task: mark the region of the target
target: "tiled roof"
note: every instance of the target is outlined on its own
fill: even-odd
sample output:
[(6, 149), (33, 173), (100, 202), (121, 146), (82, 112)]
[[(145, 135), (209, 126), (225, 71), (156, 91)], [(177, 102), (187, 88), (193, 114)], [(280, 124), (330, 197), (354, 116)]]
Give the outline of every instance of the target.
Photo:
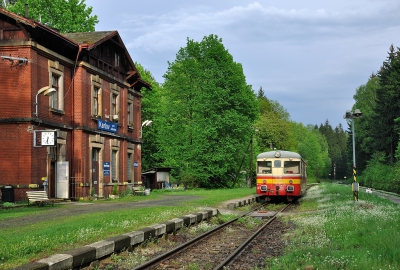
[(111, 34), (116, 33), (118, 32), (116, 31), (100, 31), (96, 32), (87, 32), (73, 33), (69, 33), (63, 34), (64, 36), (73, 41), (79, 44), (87, 44), (91, 45), (95, 44), (111, 35)]

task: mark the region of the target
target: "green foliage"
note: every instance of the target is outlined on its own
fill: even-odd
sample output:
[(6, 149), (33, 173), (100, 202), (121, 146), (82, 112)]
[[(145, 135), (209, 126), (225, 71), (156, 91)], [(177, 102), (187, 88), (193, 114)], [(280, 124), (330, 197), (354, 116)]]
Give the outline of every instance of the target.
[(301, 199), (299, 213), (283, 219), (295, 225), (296, 229), (292, 232), (283, 256), (276, 258), (266, 258), (266, 269), (305, 269), (312, 265), (314, 269), (399, 269), (398, 252), (400, 245), (399, 224), (400, 212), (398, 206), (373, 194), (368, 194), (360, 191), (360, 200), (355, 203), (351, 197), (351, 187), (343, 185), (321, 184), (308, 189), (306, 196)]
[(276, 101), (270, 100), (264, 96), (264, 93), (261, 87), (256, 98), (258, 99), (260, 116), (254, 125), (256, 130), (255, 137), (261, 152), (269, 151), (272, 148), (296, 151), (296, 141), (290, 125), (290, 117), (288, 112)]
[[(360, 119), (353, 119), (356, 133), (355, 140), (358, 179), (364, 184), (370, 187), (384, 189), (390, 191), (399, 190), (400, 181), (399, 177), (398, 168), (400, 135), (400, 121), (398, 121), (398, 111), (400, 111), (400, 73), (400, 50), (392, 45), (389, 49), (388, 56), (384, 62), (376, 75), (372, 74), (366, 85), (363, 85), (358, 88), (354, 97), (356, 102), (352, 109), (360, 109), (364, 116)], [(352, 154), (352, 148), (351, 136), (349, 136), (347, 152), (349, 162)]]
[(134, 63), (139, 72), (143, 80), (151, 84), (152, 88), (150, 89), (143, 88), (142, 91), (143, 97), (141, 100), (142, 116), (142, 121), (148, 120), (152, 120), (153, 122), (152, 126), (147, 127), (143, 127), (142, 132), (142, 139), (144, 142), (141, 149), (142, 153), (142, 170), (145, 171), (152, 168), (161, 166), (163, 163), (163, 161), (158, 154), (159, 150), (160, 152), (157, 142), (157, 134), (159, 130), (162, 126), (160, 119), (160, 114), (163, 114), (160, 110), (160, 103), (162, 98), (162, 94), (161, 87), (155, 80), (150, 71), (146, 70), (140, 63)]
[(326, 120), (325, 124), (320, 126), (319, 129), (320, 133), (324, 135), (326, 139), (326, 144), (328, 147), (328, 149), (324, 148), (324, 151), (328, 150), (328, 154), (330, 159), (330, 164), (326, 164), (329, 169), (324, 172), (324, 176), (331, 174), (333, 180), (335, 172), (334, 171), (334, 164), (336, 164), (336, 179), (343, 179), (343, 177), (351, 174), (349, 171), (351, 163), (347, 165), (347, 160), (352, 160), (350, 155), (349, 158), (346, 153), (346, 144), (348, 136), (347, 135), (340, 124), (339, 126), (333, 129), (328, 120)]
[(159, 149), (159, 158), (164, 161), (164, 165), (176, 168), (183, 181), (191, 183), (197, 183), (203, 187), (225, 187), (232, 186), (235, 174), (240, 164), (241, 158), (252, 134), (251, 127), (257, 115), (257, 106), (255, 96), (250, 86), (246, 84), (245, 78), (241, 65), (234, 62), (232, 57), (224, 47), (221, 39), (211, 34), (200, 42), (187, 39), (187, 47), (180, 49), (174, 62), (169, 64), (168, 70), (164, 76), (165, 80), (162, 91), (161, 107), (159, 113), (160, 127), (157, 137)]
[[(196, 197), (196, 200), (186, 201), (181, 205), (152, 207), (115, 209), (111, 211), (101, 211), (93, 213), (81, 212), (67, 218), (55, 219), (50, 222), (46, 221), (21, 224), (12, 227), (0, 229), (0, 269), (13, 269), (17, 266), (40, 258), (44, 258), (52, 255), (79, 247), (117, 235), (133, 231), (187, 214), (199, 211), (199, 207), (217, 207), (224, 201), (247, 196), (255, 193), (255, 189), (244, 188), (240, 189), (230, 189), (210, 190), (198, 189), (185, 191), (183, 195)], [(51, 211), (52, 208), (24, 207), (26, 208), (0, 209), (0, 222), (10, 222), (9, 218), (25, 216), (29, 215), (30, 219), (35, 220), (35, 215), (44, 215), (43, 211)], [(149, 200), (158, 196), (132, 196), (121, 199), (128, 203), (140, 200)], [(75, 207), (73, 206), (54, 204), (58, 211), (62, 211), (66, 207)], [(111, 201), (96, 201), (97, 204), (114, 203)], [(168, 192), (162, 196), (169, 196)]]
[(399, 179), (400, 167), (400, 161), (393, 165), (387, 164), (385, 163), (386, 158), (384, 153), (375, 153), (369, 161), (367, 167), (363, 172), (362, 176), (358, 177), (360, 182), (366, 186), (376, 189), (384, 190), (393, 192), (400, 193), (400, 183)]
[(329, 174), (331, 166), (331, 160), (329, 156), (327, 139), (316, 129), (310, 125), (306, 127), (300, 123), (300, 124), (292, 122), (293, 133), (296, 134), (296, 138), (298, 145), (296, 151), (306, 160), (307, 166), (307, 174), (310, 179), (320, 179), (325, 177)]
[(371, 123), (373, 125), (373, 129), (371, 129), (373, 140), (372, 140), (375, 151), (380, 151), (385, 152), (388, 158), (388, 160), (392, 165), (395, 161), (395, 153), (397, 145), (399, 141), (399, 136), (398, 131), (400, 123), (396, 123), (395, 120), (399, 116), (398, 112), (400, 111), (400, 61), (400, 48), (395, 48), (391, 45), (388, 55), (377, 75), (379, 79), (379, 86), (376, 93), (376, 102), (373, 111), (374, 111)]
[(9, 202), (4, 202), (3, 205), (3, 207), (7, 208), (14, 207), (16, 204)]
[(118, 186), (119, 185), (115, 184), (113, 186), (112, 194), (114, 195), (118, 195)]
[(62, 33), (84, 32), (95, 31), (95, 25), (99, 22), (96, 15), (91, 16), (92, 11), (92, 7), (87, 7), (84, 0), (54, 0), (50, 1), (36, 0), (26, 0), (24, 1), (17, 1), (13, 4), (8, 4), (6, 8), (10, 11), (23, 16), (25, 15), (25, 4), (28, 4), (29, 10), (29, 18), (33, 19), (53, 28), (57, 29)]

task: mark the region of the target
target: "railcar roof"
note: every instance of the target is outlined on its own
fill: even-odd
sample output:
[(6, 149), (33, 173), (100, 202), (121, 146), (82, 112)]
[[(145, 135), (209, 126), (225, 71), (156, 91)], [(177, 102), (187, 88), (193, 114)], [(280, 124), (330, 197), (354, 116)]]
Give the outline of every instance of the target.
[(280, 158), (302, 158), (298, 153), (289, 151), (275, 150), (276, 151), (272, 151), (261, 153), (257, 156), (257, 159), (272, 158), (276, 158), (275, 155), (276, 152), (279, 152), (280, 154)]

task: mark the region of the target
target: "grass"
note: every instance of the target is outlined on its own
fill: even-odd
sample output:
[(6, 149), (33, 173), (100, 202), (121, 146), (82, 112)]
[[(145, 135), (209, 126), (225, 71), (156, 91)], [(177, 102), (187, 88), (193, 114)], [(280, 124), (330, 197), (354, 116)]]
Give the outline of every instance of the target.
[[(32, 223), (24, 226), (16, 226), (0, 230), (0, 269), (8, 269), (59, 253), (117, 235), (133, 231), (161, 222), (187, 214), (199, 211), (200, 207), (217, 207), (221, 202), (254, 194), (256, 189), (242, 188), (236, 189), (212, 190), (197, 189), (184, 191), (160, 193), (152, 192), (150, 196), (125, 196), (120, 199), (92, 202), (100, 204), (153, 200), (160, 197), (173, 195), (198, 196), (196, 200), (186, 202), (179, 206), (172, 207), (168, 206), (124, 209), (110, 212), (98, 212), (90, 214), (84, 213), (63, 219), (54, 219), (49, 221)], [(54, 209), (61, 211), (67, 206), (55, 204), (54, 208), (49, 206), (41, 207), (33, 206), (29, 207), (6, 209), (0, 209), (0, 222), (10, 222), (13, 217), (27, 216), (34, 220), (35, 216)]]
[[(310, 188), (305, 197), (300, 200), (300, 205), (295, 214), (290, 216), (281, 215), (280, 219), (295, 226), (284, 238), (287, 245), (283, 257), (266, 259), (267, 269), (304, 269), (311, 266), (315, 269), (329, 270), (344, 269), (348, 270), (369, 269), (400, 269), (400, 206), (378, 196), (360, 191), (358, 203), (353, 201), (351, 187), (325, 183)], [(196, 212), (203, 206), (215, 207), (224, 201), (253, 194), (256, 190), (243, 188), (228, 190), (191, 190), (176, 192), (152, 192), (150, 196), (127, 196), (113, 201), (95, 201), (99, 204), (152, 200), (161, 196), (175, 195), (198, 196), (199, 198), (174, 207), (166, 206), (141, 209), (125, 209), (106, 213), (84, 214), (61, 220), (55, 220), (0, 230), (0, 269), (9, 269), (22, 264), (113, 236), (132, 231), (186, 214)], [(0, 210), (0, 222), (6, 222), (10, 217), (29, 216), (33, 219), (44, 211), (50, 211), (52, 207), (7, 208)], [(58, 209), (62, 211), (64, 206), (55, 204)], [(196, 265), (190, 265), (190, 269), (196, 269)]]
[(356, 269), (400, 269), (400, 223), (400, 206), (373, 194), (360, 193), (358, 203), (352, 200), (351, 187), (331, 184), (321, 184), (310, 189), (305, 197), (300, 200), (301, 204), (298, 214), (289, 217), (285, 216), (280, 217), (297, 225), (295, 231), (287, 236), (287, 244), (285, 255), (279, 258), (271, 258), (266, 261), (268, 269), (304, 269), (311, 266), (315, 269), (345, 269), (349, 270)]

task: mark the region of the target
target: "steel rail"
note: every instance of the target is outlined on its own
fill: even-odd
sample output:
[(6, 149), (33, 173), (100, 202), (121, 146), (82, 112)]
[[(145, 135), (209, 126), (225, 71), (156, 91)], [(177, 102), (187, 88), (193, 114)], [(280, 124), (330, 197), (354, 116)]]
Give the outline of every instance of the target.
[(206, 232), (199, 236), (193, 239), (188, 241), (173, 249), (172, 250), (158, 256), (140, 265), (133, 268), (131, 269), (134, 270), (142, 270), (158, 264), (163, 261), (167, 260), (176, 254), (188, 248), (198, 242), (215, 233), (219, 231), (223, 228), (235, 222), (240, 218), (246, 216), (255, 211), (268, 204), (269, 203), (265, 203), (261, 205), (244, 214), (240, 217), (233, 219), (207, 232)]
[(291, 204), (288, 204), (282, 209), (278, 212), (277, 212), (262, 226), (251, 236), (241, 245), (222, 262), (216, 267), (212, 270), (219, 270), (231, 264), (235, 259), (235, 258), (239, 256), (242, 252), (265, 228), (274, 220), (275, 220), (277, 215), (287, 209)]

